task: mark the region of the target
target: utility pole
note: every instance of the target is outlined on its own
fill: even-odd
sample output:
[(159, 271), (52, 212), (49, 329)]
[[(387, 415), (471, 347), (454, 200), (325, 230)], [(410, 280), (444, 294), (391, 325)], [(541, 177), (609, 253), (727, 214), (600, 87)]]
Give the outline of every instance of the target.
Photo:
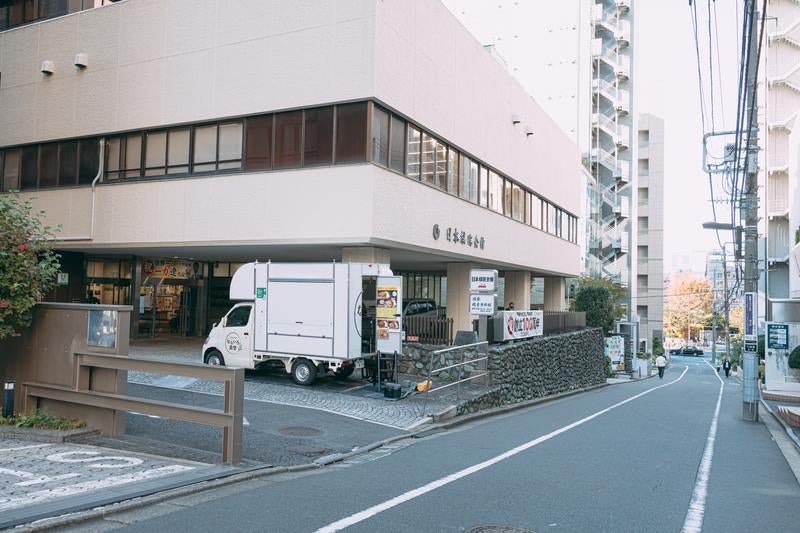
[[(726, 357), (730, 359), (730, 340), (729, 325), (730, 297), (728, 291), (728, 282), (727, 263), (725, 246), (723, 244), (723, 286), (724, 308), (725, 317), (724, 322), (724, 330), (726, 341)], [(713, 361), (714, 365), (716, 365), (716, 360)]]
[[(746, 123), (747, 140), (745, 163), (745, 182), (743, 194), (743, 203), (740, 207), (745, 224), (745, 262), (744, 285), (745, 292), (758, 292), (758, 259), (757, 252), (758, 230), (758, 132), (757, 93), (758, 51), (759, 42), (757, 22), (758, 18), (758, 11), (755, 0), (750, 0), (751, 10), (748, 53), (750, 67), (746, 82), (747, 114)], [(750, 421), (758, 421), (758, 353), (752, 349), (744, 351), (743, 362), (743, 419)]]

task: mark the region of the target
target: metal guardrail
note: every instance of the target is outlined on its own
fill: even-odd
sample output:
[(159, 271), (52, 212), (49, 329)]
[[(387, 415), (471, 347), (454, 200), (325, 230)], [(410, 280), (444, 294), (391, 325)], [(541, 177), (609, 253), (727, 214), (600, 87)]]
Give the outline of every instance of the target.
[[(25, 382), (25, 408), (29, 413), (29, 398), (36, 402), (34, 408), (38, 406), (38, 398), (47, 399), (82, 405), (89, 405), (108, 409), (146, 414), (223, 428), (222, 462), (228, 464), (238, 464), (241, 460), (243, 433), (243, 412), (244, 370), (198, 364), (136, 359), (121, 356), (82, 352), (77, 352), (76, 357), (76, 376), (74, 388), (38, 383)], [(224, 381), (224, 406), (222, 410), (198, 407), (92, 390), (92, 372), (95, 368), (119, 370), (131, 370), (220, 381)]]
[(462, 367), (483, 361), (486, 361), (486, 367), (483, 372), (445, 384), (427, 391), (425, 397), (425, 401), (423, 405), (423, 416), (427, 416), (427, 403), (429, 395), (454, 386), (457, 386), (457, 402), (460, 401), (460, 393), (461, 383), (467, 382), (482, 377), (489, 375), (488, 366), (488, 356), (466, 360), (464, 352), (462, 351), (461, 358), (461, 362), (434, 369), (434, 365), (435, 359), (444, 353), (457, 350), (463, 350), (467, 348), (483, 346), (489, 347), (487, 340), (475, 343), (451, 347), (433, 351), (429, 361), (427, 381), (431, 384), (433, 376), (444, 371)]

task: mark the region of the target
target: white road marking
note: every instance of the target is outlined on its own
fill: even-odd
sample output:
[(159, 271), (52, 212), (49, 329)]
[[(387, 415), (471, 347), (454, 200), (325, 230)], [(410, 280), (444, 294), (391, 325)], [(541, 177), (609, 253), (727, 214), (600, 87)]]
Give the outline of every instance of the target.
[[(129, 410), (128, 414), (140, 416), (144, 416), (149, 418), (158, 419), (162, 419), (162, 417), (160, 416), (141, 413), (130, 411)], [(243, 416), (243, 425), (245, 426), (249, 426), (250, 424), (247, 418)]]
[(688, 365), (678, 378), (670, 382), (649, 389), (594, 413), (577, 421), (514, 448), (481, 463), (471, 466), (412, 490), (379, 504), (318, 529), (316, 533), (334, 533), (368, 519), (382, 512), (435, 490), (460, 479), (480, 471), (566, 432), (623, 405), (654, 391), (671, 385), (680, 381), (688, 371)]
[(720, 387), (714, 413), (708, 434), (705, 449), (697, 472), (695, 484), (683, 527), (681, 533), (698, 533), (702, 531), (706, 501), (708, 490), (708, 485), (712, 463), (721, 402), (725, 384), (721, 377), (716, 373), (716, 369), (706, 361), (708, 365), (714, 372), (720, 383)]
[(0, 468), (0, 475), (5, 475), (27, 480), (15, 483), (16, 486), (29, 486), (46, 483), (50, 481), (79, 477), (80, 473), (72, 473), (53, 476), (52, 477), (39, 474), (32, 473), (25, 471)]
[(35, 504), (54, 499), (117, 486), (185, 472), (193, 469), (194, 467), (179, 465), (170, 465), (154, 469), (133, 473), (108, 477), (104, 479), (96, 480), (28, 493), (22, 496), (7, 498), (0, 498), (0, 511)]

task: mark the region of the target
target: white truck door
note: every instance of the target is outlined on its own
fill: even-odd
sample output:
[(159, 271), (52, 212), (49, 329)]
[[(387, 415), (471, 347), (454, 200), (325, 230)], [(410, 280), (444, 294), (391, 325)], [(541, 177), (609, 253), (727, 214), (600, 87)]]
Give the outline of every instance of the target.
[(253, 306), (250, 304), (245, 304), (234, 307), (225, 318), (225, 326), (223, 329), (223, 356), (227, 366), (251, 368), (252, 364), (251, 332), (252, 312)]
[(378, 276), (376, 290), (376, 346), (378, 351), (386, 353), (402, 352), (402, 287), (402, 276)]

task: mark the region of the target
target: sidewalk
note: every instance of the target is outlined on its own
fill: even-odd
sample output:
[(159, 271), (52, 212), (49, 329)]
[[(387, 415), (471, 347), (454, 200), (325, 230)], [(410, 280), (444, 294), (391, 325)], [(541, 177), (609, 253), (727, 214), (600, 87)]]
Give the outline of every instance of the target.
[(0, 439), (0, 529), (44, 518), (99, 506), (214, 478), (241, 470), (230, 466), (211, 465), (182, 460), (167, 459), (140, 453), (123, 452), (92, 446), (69, 444), (45, 444), (18, 440)]

